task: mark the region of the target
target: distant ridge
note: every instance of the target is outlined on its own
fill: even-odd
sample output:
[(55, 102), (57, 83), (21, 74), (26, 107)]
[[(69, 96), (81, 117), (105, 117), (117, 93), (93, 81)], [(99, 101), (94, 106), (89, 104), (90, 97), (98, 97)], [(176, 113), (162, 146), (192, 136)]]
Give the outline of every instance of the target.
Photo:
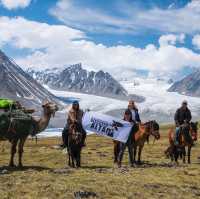
[(115, 98), (125, 100), (131, 98), (139, 102), (143, 101), (145, 98), (135, 95), (129, 95), (123, 86), (108, 73), (101, 70), (97, 72), (92, 71), (88, 71), (82, 68), (82, 64), (80, 62), (79, 64), (75, 64), (67, 67), (63, 69), (56, 68), (43, 70), (41, 71), (37, 71), (33, 69), (28, 69), (27, 72), (40, 83), (44, 85), (48, 85), (51, 88), (57, 90), (63, 90), (90, 94), (107, 97)]
[(12, 59), (7, 57), (0, 49), (0, 80), (1, 84), (0, 89), (0, 98), (11, 98), (19, 101), (23, 104), (27, 106), (35, 107), (37, 106), (41, 106), (43, 100), (48, 99), (53, 101), (57, 101), (57, 98), (48, 91), (36, 81), (28, 74), (19, 67)]
[(177, 92), (181, 94), (191, 96), (200, 97), (200, 70), (196, 70), (196, 71), (187, 76), (181, 80), (174, 83), (168, 90), (168, 91), (173, 92)]

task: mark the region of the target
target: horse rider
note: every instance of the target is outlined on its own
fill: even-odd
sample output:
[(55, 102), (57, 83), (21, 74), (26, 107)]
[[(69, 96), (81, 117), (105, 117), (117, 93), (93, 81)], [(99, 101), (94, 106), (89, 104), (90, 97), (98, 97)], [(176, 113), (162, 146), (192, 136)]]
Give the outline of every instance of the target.
[(83, 135), (82, 146), (85, 146), (86, 133), (82, 126), (82, 118), (84, 113), (80, 108), (79, 103), (78, 101), (74, 101), (72, 104), (72, 106), (70, 110), (69, 111), (67, 121), (65, 128), (64, 128), (62, 133), (63, 145), (60, 146), (65, 147), (66, 147), (68, 142), (68, 136), (70, 124), (71, 125), (75, 123), (81, 125), (82, 131)]
[(134, 100), (129, 100), (128, 108), (131, 112), (132, 116), (132, 120), (136, 122), (137, 123), (141, 123), (140, 115), (139, 114), (138, 109), (135, 104)]
[(177, 110), (174, 117), (176, 127), (175, 136), (175, 145), (178, 145), (179, 143), (179, 137), (181, 126), (184, 124), (189, 124), (190, 120), (191, 122), (192, 117), (191, 112), (188, 107), (188, 104), (186, 100), (185, 99), (182, 103), (181, 107), (177, 109)]
[[(128, 107), (128, 108), (131, 112), (132, 118), (132, 123), (134, 128), (138, 127), (137, 128), (138, 131), (139, 127), (139, 124), (141, 124), (141, 121), (138, 109), (135, 104), (134, 100), (129, 100)], [(134, 135), (133, 138), (134, 140)]]
[[(136, 130), (134, 128), (135, 125), (134, 125), (129, 135), (128, 139), (126, 143), (121, 143), (120, 141), (120, 150), (118, 156), (118, 160), (117, 160), (119, 168), (120, 166), (121, 168), (121, 163), (126, 147), (128, 147), (129, 157), (129, 162), (132, 167), (133, 165), (133, 146), (134, 142), (133, 138), (133, 134)], [(135, 123), (134, 122), (132, 119), (132, 114), (130, 110), (131, 109), (126, 109), (124, 113), (124, 118), (123, 120), (131, 123)]]

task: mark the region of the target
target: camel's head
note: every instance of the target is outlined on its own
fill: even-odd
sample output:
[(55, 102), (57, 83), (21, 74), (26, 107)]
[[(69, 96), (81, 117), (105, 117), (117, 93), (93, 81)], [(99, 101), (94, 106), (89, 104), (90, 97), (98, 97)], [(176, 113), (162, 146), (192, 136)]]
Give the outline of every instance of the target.
[(44, 101), (42, 106), (44, 110), (45, 115), (46, 114), (51, 115), (54, 117), (55, 116), (55, 112), (59, 110), (58, 106), (56, 106), (58, 105), (53, 102), (45, 101), (45, 103)]

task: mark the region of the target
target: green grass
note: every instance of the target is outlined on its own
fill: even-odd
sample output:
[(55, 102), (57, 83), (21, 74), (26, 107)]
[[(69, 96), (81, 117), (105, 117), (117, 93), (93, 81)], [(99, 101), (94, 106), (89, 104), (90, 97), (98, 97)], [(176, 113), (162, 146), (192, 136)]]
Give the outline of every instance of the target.
[(166, 133), (169, 126), (161, 128), (162, 138), (153, 145), (153, 140), (151, 140), (149, 145), (145, 145), (142, 157), (144, 164), (135, 168), (128, 167), (127, 151), (123, 161), (123, 166), (120, 170), (113, 165), (113, 145), (111, 140), (102, 137), (92, 136), (88, 136), (87, 141), (87, 147), (83, 149), (82, 158), (82, 169), (71, 169), (66, 165), (67, 156), (60, 150), (52, 148), (61, 141), (57, 138), (41, 139), (36, 146), (34, 141), (28, 140), (25, 146), (24, 161), (24, 169), (10, 169), (4, 166), (9, 162), (9, 143), (4, 143), (5, 152), (0, 150), (0, 172), (5, 168), (8, 170), (6, 174), (0, 174), (0, 199), (9, 199), (13, 198), (18, 199), (40, 198), (45, 199), (67, 199), (74, 198), (74, 193), (78, 191), (85, 191), (97, 193), (97, 198), (107, 199), (112, 198), (121, 199), (125, 198), (130, 199), (141, 199), (145, 198), (152, 199), (160, 198), (167, 199), (179, 198), (181, 199), (200, 198), (200, 162), (197, 157), (200, 156), (200, 147), (198, 143), (192, 150), (192, 165), (183, 164), (180, 160), (179, 166), (171, 165), (169, 159), (166, 159), (163, 152), (166, 148), (168, 144)]

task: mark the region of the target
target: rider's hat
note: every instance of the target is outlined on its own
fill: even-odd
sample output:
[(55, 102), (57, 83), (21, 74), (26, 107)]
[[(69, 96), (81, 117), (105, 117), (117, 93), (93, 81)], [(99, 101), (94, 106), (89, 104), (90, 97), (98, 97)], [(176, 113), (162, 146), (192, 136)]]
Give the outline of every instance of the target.
[(187, 105), (188, 103), (185, 99), (182, 103), (182, 104)]
[(75, 105), (79, 105), (79, 104), (78, 100), (75, 100), (75, 102), (74, 100), (72, 104)]

